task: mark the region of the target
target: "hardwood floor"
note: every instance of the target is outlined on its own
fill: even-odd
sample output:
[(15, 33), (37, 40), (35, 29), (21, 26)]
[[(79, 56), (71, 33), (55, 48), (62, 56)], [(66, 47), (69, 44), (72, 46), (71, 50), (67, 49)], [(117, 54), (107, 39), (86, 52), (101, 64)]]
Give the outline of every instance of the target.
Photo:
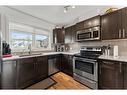
[(86, 90), (91, 89), (87, 87), (80, 83), (76, 81), (71, 77), (61, 72), (58, 73), (50, 77), (57, 82), (57, 83), (49, 88), (47, 89), (51, 89), (49, 90), (54, 89), (64, 90), (71, 89), (77, 89), (81, 90), (79, 89)]

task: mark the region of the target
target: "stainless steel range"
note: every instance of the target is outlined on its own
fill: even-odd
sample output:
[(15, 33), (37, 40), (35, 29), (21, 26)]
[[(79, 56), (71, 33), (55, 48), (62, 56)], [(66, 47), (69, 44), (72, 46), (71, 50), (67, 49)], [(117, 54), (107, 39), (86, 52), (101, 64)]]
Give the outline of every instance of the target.
[(75, 54), (73, 65), (73, 71), (74, 79), (82, 83), (91, 88), (96, 89), (98, 88), (98, 64), (97, 59), (102, 53), (102, 48), (98, 46), (93, 46), (89, 47), (83, 46), (82, 48), (81, 46), (80, 52), (79, 54)]

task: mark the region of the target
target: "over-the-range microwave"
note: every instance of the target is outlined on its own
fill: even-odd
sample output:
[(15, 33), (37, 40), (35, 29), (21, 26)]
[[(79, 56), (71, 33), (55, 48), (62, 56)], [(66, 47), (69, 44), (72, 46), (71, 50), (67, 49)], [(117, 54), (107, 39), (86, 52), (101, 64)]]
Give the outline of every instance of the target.
[(76, 37), (76, 41), (83, 41), (96, 40), (100, 40), (100, 26), (95, 26), (97, 27), (93, 27), (91, 28), (78, 31), (77, 32)]

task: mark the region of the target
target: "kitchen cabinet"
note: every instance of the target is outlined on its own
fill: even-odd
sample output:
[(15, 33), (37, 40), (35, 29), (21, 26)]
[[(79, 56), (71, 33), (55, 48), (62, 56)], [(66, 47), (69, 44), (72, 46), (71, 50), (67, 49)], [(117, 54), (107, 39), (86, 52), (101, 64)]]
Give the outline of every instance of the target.
[(66, 55), (65, 53), (62, 57), (61, 69), (62, 71), (63, 72), (71, 76), (73, 76), (73, 56), (71, 55)]
[(121, 10), (119, 10), (108, 14), (106, 14), (101, 17), (101, 26), (102, 40), (117, 39), (121, 37), (121, 29), (120, 31), (121, 23)]
[(96, 26), (100, 26), (100, 15), (96, 15), (98, 16), (95, 16), (84, 21), (84, 26), (85, 30), (87, 28), (95, 27)]
[(95, 16), (93, 17), (83, 21), (76, 24), (76, 29), (77, 31), (80, 30), (89, 28), (97, 26), (100, 26), (100, 15)]
[(69, 27), (65, 28), (65, 43), (71, 43), (72, 41), (72, 27)]
[(65, 43), (71, 43), (75, 42), (76, 38), (76, 26), (74, 25), (66, 28), (65, 29)]
[(2, 74), (1, 79), (2, 77), (1, 82), (1, 88), (4, 89), (12, 89), (16, 88), (16, 80), (17, 82), (16, 77), (16, 71), (17, 73), (16, 69), (16, 65), (17, 61), (16, 60), (14, 61), (4, 61), (2, 67)]
[(20, 89), (25, 88), (29, 86), (46, 78), (47, 76), (48, 78), (48, 61), (47, 56), (39, 56), (37, 57), (28, 57), (20, 59), (9, 61), (5, 61), (3, 62), (2, 75), (2, 88), (5, 89), (17, 89), (15, 88)]
[(124, 79), (123, 85), (124, 89), (127, 89), (127, 62), (125, 63), (124, 61), (123, 65), (124, 63), (123, 68), (124, 75), (123, 78), (124, 78), (123, 81)]
[(76, 24), (76, 31), (84, 29), (84, 21), (82, 21), (77, 23)]
[(35, 67), (36, 73), (36, 81), (39, 81), (47, 77), (48, 77), (48, 61), (47, 56), (38, 56), (40, 57), (36, 57), (36, 63)]
[(64, 34), (65, 36), (64, 29), (62, 28), (55, 28), (57, 29), (53, 29), (53, 43), (64, 43)]
[(111, 61), (107, 60), (102, 60), (98, 62), (99, 66), (99, 73), (98, 71), (99, 75), (98, 73), (99, 78), (98, 76), (99, 80), (99, 89), (122, 89), (123, 87), (123, 81), (124, 83), (123, 78), (123, 64), (120, 62)]
[(73, 25), (71, 29), (72, 31), (72, 43), (75, 43), (76, 39), (76, 25)]
[(102, 36), (102, 40), (118, 39), (122, 39), (127, 38), (127, 8), (123, 8), (123, 9), (118, 10), (108, 14), (106, 14), (102, 16), (101, 25)]
[(52, 55), (48, 56), (48, 66), (49, 70), (48, 68), (49, 72), (48, 70), (49, 75), (51, 75), (57, 73), (59, 70), (60, 72), (61, 59), (61, 55)]
[(17, 65), (17, 87), (20, 88), (24, 88), (34, 83), (34, 81), (36, 77), (35, 74), (36, 76), (35, 69), (35, 57), (29, 57), (31, 58), (27, 58), (19, 59)]
[(121, 32), (122, 32), (121, 37), (123, 38), (127, 38), (127, 7), (124, 7), (126, 8), (121, 9), (122, 13), (122, 19), (121, 23), (122, 21), (122, 25)]

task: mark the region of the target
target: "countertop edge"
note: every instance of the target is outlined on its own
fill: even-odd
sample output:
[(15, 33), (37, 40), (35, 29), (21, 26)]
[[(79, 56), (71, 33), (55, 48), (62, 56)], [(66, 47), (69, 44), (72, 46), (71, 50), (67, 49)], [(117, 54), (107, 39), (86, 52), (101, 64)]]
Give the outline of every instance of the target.
[(45, 53), (41, 55), (37, 55), (27, 56), (22, 57), (16, 56), (14, 56), (6, 58), (2, 58), (3, 63), (5, 61), (10, 61), (17, 60), (25, 58), (37, 57), (42, 56), (46, 56), (53, 55), (62, 54), (73, 55), (79, 52), (73, 52), (75, 53), (69, 52), (54, 52), (50, 53)]

